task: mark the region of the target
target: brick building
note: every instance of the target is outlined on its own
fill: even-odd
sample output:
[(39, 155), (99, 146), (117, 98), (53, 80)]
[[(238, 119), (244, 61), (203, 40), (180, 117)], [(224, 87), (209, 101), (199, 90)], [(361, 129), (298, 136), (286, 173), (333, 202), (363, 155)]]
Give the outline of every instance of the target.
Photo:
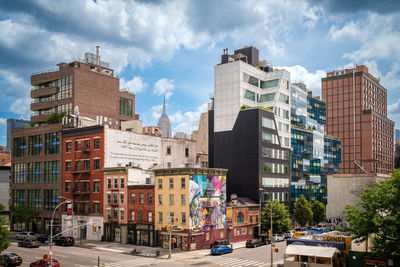
[(11, 151), (5, 149), (7, 148), (3, 146), (0, 146), (0, 166), (4, 166), (10, 163), (11, 155)]
[(96, 232), (93, 232), (93, 228), (87, 226), (83, 231), (77, 230), (71, 231), (71, 235), (76, 238), (100, 240), (102, 234), (104, 199), (104, 190), (103, 173), (102, 168), (104, 164), (104, 126), (100, 125), (86, 127), (80, 128), (63, 129), (62, 136), (63, 134), (62, 169), (63, 177), (62, 179), (61, 194), (64, 198), (73, 200), (73, 210), (74, 216), (62, 215), (62, 226), (63, 230), (67, 230), (74, 225), (90, 223), (99, 226)]
[[(101, 62), (99, 54), (85, 53), (85, 59), (68, 63), (59, 63), (57, 69), (35, 73), (31, 77), (31, 83), (33, 87), (31, 91), (32, 102), (30, 110), (34, 112), (30, 121), (34, 127), (17, 130), (12, 132), (12, 148), (11, 201), (12, 205), (26, 205), (39, 211), (39, 216), (33, 220), (32, 224), (26, 227), (24, 222), (19, 221), (18, 218), (11, 218), (11, 230), (31, 229), (40, 233), (49, 231), (50, 220), (54, 209), (60, 201), (62, 169), (62, 153), (63, 149), (61, 137), (62, 128), (61, 117), (66, 114), (70, 114), (74, 111), (76, 116), (86, 117), (99, 120), (103, 124), (120, 125), (121, 121), (138, 118), (134, 108), (135, 96), (125, 91), (121, 91), (119, 87), (119, 79), (114, 76), (114, 71), (108, 67), (107, 63)], [(61, 215), (57, 210), (54, 224), (59, 224)]]
[(227, 204), (226, 213), (227, 219), (228, 239), (232, 242), (239, 242), (258, 237), (259, 232), (260, 205), (245, 197), (237, 197), (237, 195), (231, 194), (231, 201)]
[(342, 155), (338, 170), (339, 174), (381, 173), (384, 174), (390, 174), (394, 167), (394, 122), (387, 118), (387, 90), (381, 85), (379, 80), (369, 73), (366, 66), (362, 65), (352, 69), (339, 70), (327, 73), (326, 77), (322, 79), (322, 98), (326, 103), (327, 108), (325, 132), (329, 135), (339, 137), (342, 142)]

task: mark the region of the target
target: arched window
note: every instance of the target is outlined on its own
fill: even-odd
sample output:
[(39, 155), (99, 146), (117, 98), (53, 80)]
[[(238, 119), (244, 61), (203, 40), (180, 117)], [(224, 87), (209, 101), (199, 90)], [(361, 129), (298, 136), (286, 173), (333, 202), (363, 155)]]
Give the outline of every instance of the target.
[(243, 224), (244, 222), (244, 217), (242, 212), (239, 212), (237, 216), (237, 224)]

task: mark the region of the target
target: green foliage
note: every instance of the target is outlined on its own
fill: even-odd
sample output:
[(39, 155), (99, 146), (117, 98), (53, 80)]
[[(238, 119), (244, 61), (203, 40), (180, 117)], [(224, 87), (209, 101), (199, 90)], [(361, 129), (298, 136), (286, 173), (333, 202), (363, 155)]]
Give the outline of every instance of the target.
[(295, 219), (302, 227), (306, 225), (311, 221), (313, 214), (311, 207), (311, 205), (302, 195), (301, 197), (297, 199), (294, 205), (294, 215)]
[(325, 221), (326, 217), (326, 209), (324, 204), (318, 201), (315, 201), (312, 205), (313, 220), (313, 224), (317, 224), (321, 222)]
[(247, 105), (243, 105), (242, 104), (241, 109), (247, 109)]
[(257, 106), (256, 108), (258, 108), (262, 109), (272, 112), (274, 112), (269, 108), (261, 106)]
[(53, 124), (61, 122), (62, 118), (68, 115), (67, 114), (66, 112), (62, 112), (60, 113), (55, 113), (50, 115), (45, 121), (47, 124)]
[(10, 243), (8, 240), (8, 236), (10, 233), (10, 232), (8, 228), (8, 223), (5, 217), (4, 216), (0, 216), (0, 253), (5, 250), (9, 247)]
[(36, 210), (26, 206), (10, 206), (10, 210), (11, 214), (15, 217), (17, 221), (24, 222), (26, 226), (26, 230), (28, 230), (29, 226), (33, 219), (35, 217), (39, 215), (39, 211)]
[(4, 205), (0, 203), (0, 211), (1, 211), (5, 210), (5, 206)]
[[(273, 232), (280, 234), (287, 232), (290, 228), (290, 215), (287, 207), (283, 204), (276, 201), (272, 201), (272, 220)], [(268, 201), (265, 205), (262, 211), (261, 226), (262, 232), (267, 232), (270, 228), (270, 211), (271, 201)]]
[(357, 205), (354, 206), (348, 205), (343, 212), (347, 221), (350, 225), (349, 232), (355, 235), (356, 242), (360, 243), (367, 240), (368, 238), (372, 238), (373, 248), (371, 250), (380, 256), (386, 256), (397, 255), (400, 250), (400, 211), (399, 207), (400, 199), (400, 170), (396, 169), (391, 178), (377, 183), (371, 188), (365, 188)]

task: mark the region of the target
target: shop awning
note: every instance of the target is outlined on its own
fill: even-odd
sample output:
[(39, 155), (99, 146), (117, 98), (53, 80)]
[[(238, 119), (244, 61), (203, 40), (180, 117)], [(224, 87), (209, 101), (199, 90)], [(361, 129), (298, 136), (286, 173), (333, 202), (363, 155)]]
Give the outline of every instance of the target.
[(314, 246), (294, 245), (289, 245), (286, 249), (286, 254), (296, 255), (309, 256), (321, 257), (328, 258), (332, 258), (336, 252), (341, 252), (337, 249), (332, 247), (318, 247)]
[[(171, 235), (174, 236), (188, 236), (188, 233), (180, 232), (172, 232)], [(161, 234), (164, 235), (169, 235), (169, 232), (167, 231), (161, 231)]]

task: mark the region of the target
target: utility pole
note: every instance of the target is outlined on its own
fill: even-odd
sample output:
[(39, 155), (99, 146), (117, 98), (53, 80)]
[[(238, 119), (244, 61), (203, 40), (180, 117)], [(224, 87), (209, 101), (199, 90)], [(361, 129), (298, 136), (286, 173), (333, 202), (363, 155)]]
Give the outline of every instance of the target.
[(169, 216), (169, 250), (168, 259), (172, 258), (171, 257), (171, 245), (172, 233), (171, 228), (173, 219), (172, 216)]
[(273, 255), (272, 240), (273, 234), (272, 217), (272, 193), (270, 193), (270, 224), (271, 240), (271, 267), (273, 267)]

